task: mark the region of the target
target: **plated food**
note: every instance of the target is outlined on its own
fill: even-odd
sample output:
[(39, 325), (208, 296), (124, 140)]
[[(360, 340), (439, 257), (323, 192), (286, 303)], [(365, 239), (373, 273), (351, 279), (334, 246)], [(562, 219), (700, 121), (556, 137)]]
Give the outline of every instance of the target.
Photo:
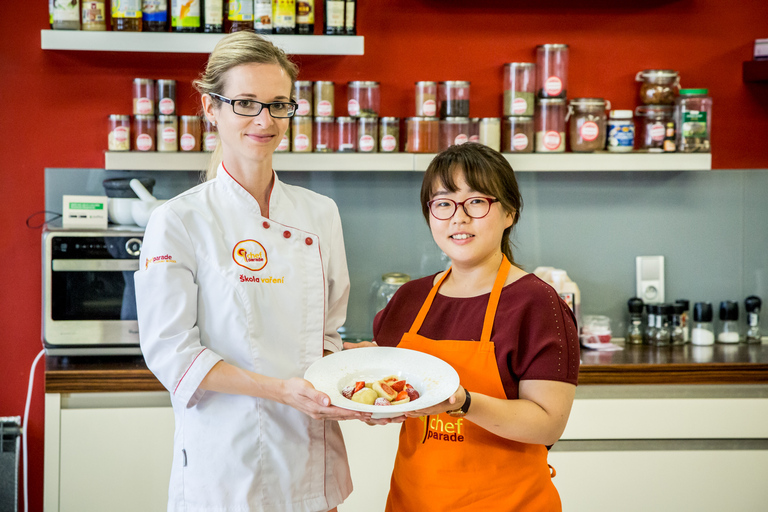
[(419, 398), (420, 394), (412, 385), (407, 383), (405, 379), (400, 379), (397, 375), (392, 375), (373, 382), (357, 381), (344, 387), (341, 391), (342, 396), (357, 403), (380, 406), (387, 406), (404, 404), (415, 400)]

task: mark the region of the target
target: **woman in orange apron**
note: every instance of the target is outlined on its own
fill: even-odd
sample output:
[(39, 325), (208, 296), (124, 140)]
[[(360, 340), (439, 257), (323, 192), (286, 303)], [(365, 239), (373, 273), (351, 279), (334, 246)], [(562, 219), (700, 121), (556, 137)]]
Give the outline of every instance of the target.
[(390, 512), (469, 511), (561, 511), (559, 495), (551, 480), (555, 471), (547, 465), (547, 448), (559, 439), (566, 425), (575, 392), (579, 360), (575, 321), (570, 310), (550, 286), (515, 266), (508, 238), (523, 205), (512, 169), (502, 155), (482, 145), (470, 143), (451, 147), (436, 157), (427, 169), (422, 188), (422, 207), (436, 243), (452, 261), (448, 271), (404, 284), (373, 323), (376, 343), (422, 351), (445, 360), (456, 369), (462, 382), (456, 393), (442, 404), (408, 414), (402, 427), (386, 510)]

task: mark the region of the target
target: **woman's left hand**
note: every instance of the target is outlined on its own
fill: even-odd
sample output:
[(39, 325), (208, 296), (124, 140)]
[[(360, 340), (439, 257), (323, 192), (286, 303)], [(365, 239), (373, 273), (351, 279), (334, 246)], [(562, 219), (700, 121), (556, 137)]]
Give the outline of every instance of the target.
[(345, 350), (359, 348), (372, 347), (376, 347), (378, 346), (375, 341), (367, 342), (369, 341), (363, 341), (359, 342), (343, 342), (343, 349)]
[(423, 416), (440, 414), (449, 411), (454, 411), (460, 409), (466, 399), (465, 389), (460, 385), (459, 388), (446, 400), (431, 407), (408, 412), (404, 415), (409, 418), (415, 418)]

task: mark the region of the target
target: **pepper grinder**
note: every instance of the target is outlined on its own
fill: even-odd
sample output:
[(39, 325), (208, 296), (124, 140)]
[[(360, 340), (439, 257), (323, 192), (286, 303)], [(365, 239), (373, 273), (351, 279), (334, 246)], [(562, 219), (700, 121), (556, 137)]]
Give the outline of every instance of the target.
[(656, 328), (654, 331), (653, 344), (656, 346), (666, 346), (670, 345), (671, 336), (669, 323), (669, 319), (672, 312), (672, 307), (668, 304), (663, 304), (656, 307), (656, 315), (655, 319), (656, 323)]
[(652, 304), (646, 304), (647, 318), (647, 322), (644, 337), (645, 344), (654, 345), (654, 335), (656, 327), (655, 320), (657, 310), (657, 306)]
[(671, 306), (672, 310), (672, 318), (670, 327), (671, 345), (684, 345), (686, 341), (684, 337), (683, 322), (682, 318), (684, 310), (683, 304), (676, 302)]
[(627, 329), (626, 339), (625, 343), (627, 344), (638, 345), (643, 343), (643, 337), (642, 314), (644, 305), (642, 299), (635, 297), (628, 300), (628, 304), (630, 320)]
[(746, 335), (746, 343), (762, 343), (759, 324), (759, 316), (761, 305), (761, 299), (756, 296), (751, 296), (746, 298), (745, 303), (745, 309), (747, 313), (747, 325), (748, 327)]
[(683, 310), (680, 318), (681, 322), (681, 326), (683, 333), (684, 343), (689, 343), (690, 339), (690, 325), (689, 314), (690, 304), (689, 300), (685, 299), (679, 299), (674, 302), (683, 306)]
[(717, 338), (717, 343), (729, 343), (731, 344), (739, 342), (738, 319), (738, 303), (731, 301), (721, 301), (720, 306), (719, 316), (721, 323)]
[(698, 302), (694, 304), (693, 313), (693, 327), (691, 333), (691, 341), (693, 345), (704, 346), (715, 344), (714, 343), (713, 312), (712, 304), (707, 302)]

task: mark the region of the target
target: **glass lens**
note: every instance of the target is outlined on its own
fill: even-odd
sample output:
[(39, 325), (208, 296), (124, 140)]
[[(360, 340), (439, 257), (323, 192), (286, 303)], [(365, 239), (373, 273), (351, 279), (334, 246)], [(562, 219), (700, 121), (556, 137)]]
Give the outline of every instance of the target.
[(490, 203), (484, 198), (477, 197), (467, 199), (464, 203), (464, 207), (466, 211), (469, 216), (475, 218), (479, 218), (484, 216), (489, 212)]
[(456, 204), (453, 200), (447, 199), (434, 200), (436, 201), (431, 203), (430, 208), (431, 213), (439, 220), (445, 220), (451, 218), (456, 210)]
[(289, 117), (293, 115), (296, 105), (289, 103), (269, 103), (270, 114), (274, 117), (279, 118)]
[(255, 116), (260, 113), (262, 108), (262, 104), (258, 102), (250, 100), (234, 100), (233, 105), (234, 113), (247, 116)]

